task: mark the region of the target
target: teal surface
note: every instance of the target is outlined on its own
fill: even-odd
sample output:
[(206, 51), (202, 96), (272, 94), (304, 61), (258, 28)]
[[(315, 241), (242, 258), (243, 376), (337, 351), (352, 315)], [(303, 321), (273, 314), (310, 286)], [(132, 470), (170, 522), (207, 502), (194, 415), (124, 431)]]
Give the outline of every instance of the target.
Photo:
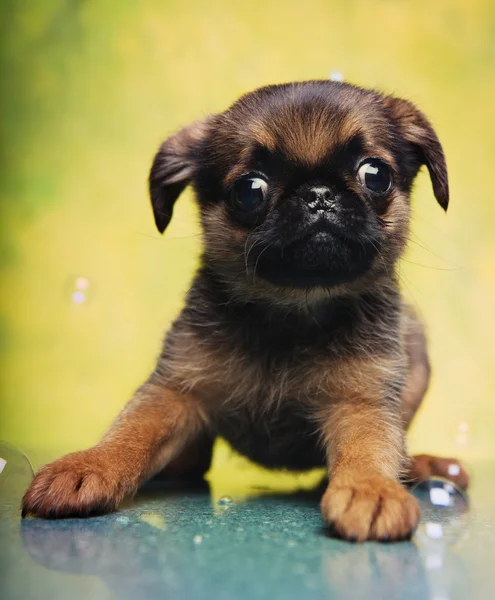
[(457, 494), (451, 507), (433, 507), (426, 491), (416, 490), (423, 507), (422, 524), (412, 541), (393, 544), (351, 544), (329, 537), (322, 524), (318, 508), (318, 491), (287, 494), (265, 489), (247, 501), (228, 496), (212, 501), (208, 483), (194, 487), (176, 488), (159, 484), (150, 484), (116, 514), (96, 518), (59, 521), (20, 519), (19, 499), (30, 476), (29, 467), (20, 458), (17, 473), (9, 478), (0, 474), (0, 577), (3, 600), (51, 599), (94, 599), (151, 600), (156, 598), (213, 599), (273, 598), (296, 599), (370, 599), (441, 600), (493, 598), (495, 582), (495, 464), (479, 464), (474, 469), (474, 482), (468, 504)]

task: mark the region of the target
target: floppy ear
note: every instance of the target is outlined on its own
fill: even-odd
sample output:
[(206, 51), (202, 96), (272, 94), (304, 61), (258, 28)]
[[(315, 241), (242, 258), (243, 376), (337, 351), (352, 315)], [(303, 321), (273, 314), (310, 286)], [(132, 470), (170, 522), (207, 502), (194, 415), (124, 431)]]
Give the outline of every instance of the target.
[(435, 197), (445, 211), (449, 203), (449, 192), (447, 168), (443, 149), (433, 128), (425, 116), (414, 104), (409, 101), (388, 96), (384, 100), (385, 105), (393, 119), (397, 122), (405, 139), (413, 145), (416, 154), (421, 164), (425, 164), (429, 172)]
[(162, 143), (154, 159), (149, 176), (149, 191), (156, 225), (160, 233), (164, 232), (171, 219), (175, 201), (191, 181), (195, 169), (199, 145), (206, 135), (209, 117), (203, 121), (198, 121), (182, 129)]

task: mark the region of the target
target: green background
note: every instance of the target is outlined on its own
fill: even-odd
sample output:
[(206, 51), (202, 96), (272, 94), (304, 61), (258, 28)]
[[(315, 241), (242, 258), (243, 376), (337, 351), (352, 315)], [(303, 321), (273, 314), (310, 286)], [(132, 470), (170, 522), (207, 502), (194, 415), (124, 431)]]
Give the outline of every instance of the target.
[[(223, 110), (242, 93), (268, 83), (329, 77), (331, 71), (341, 71), (347, 81), (402, 95), (419, 104), (433, 122), (446, 151), (451, 181), (451, 204), (447, 217), (435, 203), (426, 172), (419, 176), (414, 194), (414, 219), (409, 252), (400, 267), (403, 290), (427, 321), (434, 374), (431, 390), (410, 435), (411, 449), (458, 455), (471, 460), (495, 455), (494, 291), (495, 287), (493, 169), (495, 158), (495, 4), (486, 0), (396, 1), (267, 0), (263, 2), (78, 0), (17, 2), (4, 0), (0, 5), (1, 81), (0, 239), (1, 253), (1, 378), (0, 437), (18, 445), (29, 454), (48, 458), (93, 444), (153, 366), (163, 334), (179, 310), (200, 253), (197, 214), (189, 192), (178, 202), (173, 221), (163, 238), (155, 230), (146, 188), (147, 172), (158, 144), (176, 129), (211, 112)], [(77, 277), (90, 281), (81, 305), (72, 300)], [(239, 463), (223, 446), (219, 448), (216, 462)], [(260, 479), (268, 474), (253, 470)]]

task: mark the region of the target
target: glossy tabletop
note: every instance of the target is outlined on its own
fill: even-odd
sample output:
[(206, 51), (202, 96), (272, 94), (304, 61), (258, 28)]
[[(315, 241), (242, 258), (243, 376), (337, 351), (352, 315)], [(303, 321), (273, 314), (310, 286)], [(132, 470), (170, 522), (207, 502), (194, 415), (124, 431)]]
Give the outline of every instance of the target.
[(208, 483), (192, 486), (151, 483), (117, 513), (101, 517), (55, 521), (20, 519), (19, 500), (31, 474), (26, 463), (11, 455), (11, 472), (0, 475), (0, 583), (3, 600), (86, 599), (154, 600), (159, 598), (190, 599), (294, 598), (442, 600), (492, 598), (495, 592), (495, 463), (474, 464), (474, 476), (469, 501), (447, 486), (450, 496), (442, 486), (432, 493), (431, 489), (416, 489), (423, 508), (422, 523), (412, 541), (392, 544), (365, 543), (353, 544), (330, 538), (323, 525), (318, 508), (319, 491), (290, 492), (249, 484), (249, 489), (232, 491), (228, 480), (213, 472)]

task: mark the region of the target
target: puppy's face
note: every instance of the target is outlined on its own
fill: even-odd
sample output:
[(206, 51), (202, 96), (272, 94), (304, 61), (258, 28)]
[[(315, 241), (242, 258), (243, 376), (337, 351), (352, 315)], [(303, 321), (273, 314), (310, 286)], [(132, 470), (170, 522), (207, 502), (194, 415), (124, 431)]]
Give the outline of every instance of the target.
[(444, 156), (436, 135), (424, 116), (410, 103), (345, 84), (322, 81), (266, 87), (244, 96), (227, 111), (182, 130), (163, 144), (155, 159), (150, 176), (151, 194), (157, 226), (162, 232), (170, 220), (173, 203), (187, 183), (193, 182), (200, 206), (205, 242), (205, 259), (210, 266), (238, 287), (263, 289), (274, 294), (281, 288), (306, 291), (313, 288), (329, 289), (369, 279), (387, 272), (404, 248), (409, 224), (409, 194), (413, 180), (422, 164), (428, 165), (438, 203), (447, 208), (448, 188)]

